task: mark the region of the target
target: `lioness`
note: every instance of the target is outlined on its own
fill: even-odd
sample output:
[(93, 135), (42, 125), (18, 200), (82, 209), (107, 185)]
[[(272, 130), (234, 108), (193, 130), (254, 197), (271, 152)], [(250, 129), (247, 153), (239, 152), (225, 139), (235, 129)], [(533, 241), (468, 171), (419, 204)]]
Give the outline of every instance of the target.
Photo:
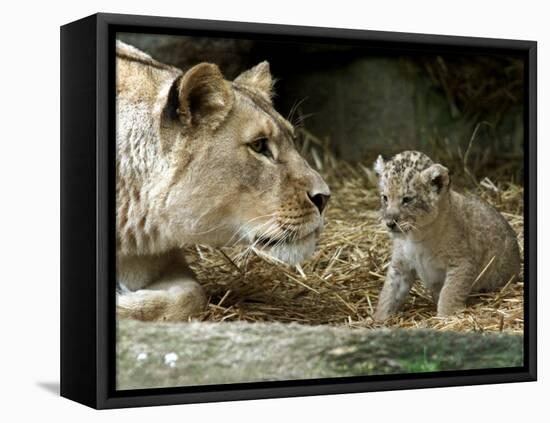
[(117, 273), (117, 312), (119, 316), (145, 320), (183, 321), (206, 307), (206, 296), (183, 259), (180, 247), (191, 244), (207, 244), (213, 246), (252, 244), (273, 256), (290, 264), (297, 263), (312, 255), (323, 226), (323, 213), (330, 195), (329, 188), (320, 175), (311, 168), (293, 146), (294, 130), (291, 124), (275, 111), (272, 104), (273, 84), (268, 62), (263, 62), (243, 73), (232, 82), (225, 81), (217, 65), (206, 63), (198, 64), (186, 72), (158, 62), (143, 52), (117, 41), (116, 83), (117, 97), (116, 210)]
[(448, 316), (463, 307), (470, 292), (491, 291), (516, 278), (520, 271), (520, 254), (515, 232), (501, 214), (489, 204), (475, 196), (458, 193), (452, 189), (448, 170), (419, 151), (405, 151), (386, 161), (380, 156), (375, 164), (375, 170), (379, 177), (379, 186), (381, 198), (381, 217), (393, 240), (392, 258), (374, 317), (378, 320), (384, 320), (399, 309), (407, 297), (416, 276), (432, 291), (437, 307), (437, 316)]

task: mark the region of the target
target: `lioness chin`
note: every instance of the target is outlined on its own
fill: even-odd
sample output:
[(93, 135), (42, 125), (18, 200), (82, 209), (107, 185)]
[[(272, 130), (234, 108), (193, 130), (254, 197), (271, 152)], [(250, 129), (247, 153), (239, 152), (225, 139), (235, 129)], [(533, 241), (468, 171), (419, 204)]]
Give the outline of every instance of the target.
[(185, 72), (158, 62), (131, 46), (118, 41), (116, 77), (117, 88), (116, 223), (117, 258), (117, 312), (119, 316), (147, 320), (185, 320), (205, 308), (206, 297), (184, 260), (180, 248), (190, 244), (206, 244), (217, 247), (244, 244), (264, 251), (277, 259), (294, 265), (312, 255), (323, 226), (323, 213), (331, 192), (321, 176), (311, 168), (294, 147), (294, 130), (291, 124), (275, 111), (271, 101), (273, 84), (268, 63), (264, 62), (243, 73), (232, 82), (226, 81), (215, 64), (201, 63)]

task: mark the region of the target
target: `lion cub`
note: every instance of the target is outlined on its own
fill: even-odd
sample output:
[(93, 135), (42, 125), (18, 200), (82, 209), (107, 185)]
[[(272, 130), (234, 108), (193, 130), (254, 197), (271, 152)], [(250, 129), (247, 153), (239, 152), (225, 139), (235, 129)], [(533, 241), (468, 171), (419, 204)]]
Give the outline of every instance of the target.
[(520, 257), (516, 234), (500, 213), (487, 203), (472, 195), (464, 195), (451, 190), (448, 170), (422, 153), (415, 151), (405, 151), (385, 162), (380, 155), (373, 167), (379, 177), (379, 188), (381, 196), (381, 218), (393, 241), (392, 258), (374, 317), (378, 320), (384, 320), (399, 309), (405, 300), (416, 276), (432, 291), (437, 307), (438, 316), (447, 316), (462, 308), (469, 293), (492, 290), (505, 284), (520, 272)]

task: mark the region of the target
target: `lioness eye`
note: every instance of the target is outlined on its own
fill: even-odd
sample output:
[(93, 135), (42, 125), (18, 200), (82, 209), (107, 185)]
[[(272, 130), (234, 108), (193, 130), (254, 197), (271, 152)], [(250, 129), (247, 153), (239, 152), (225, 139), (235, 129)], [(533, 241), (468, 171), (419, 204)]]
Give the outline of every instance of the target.
[(402, 198), (402, 203), (405, 205), (411, 203), (413, 200), (413, 198), (409, 196), (406, 196)]
[(268, 140), (266, 137), (262, 137), (255, 140), (249, 143), (248, 146), (255, 152), (259, 154), (261, 154), (269, 158), (273, 158), (273, 157), (270, 150), (268, 146)]
[(386, 203), (388, 199), (386, 195), (383, 195), (381, 196), (383, 203)]

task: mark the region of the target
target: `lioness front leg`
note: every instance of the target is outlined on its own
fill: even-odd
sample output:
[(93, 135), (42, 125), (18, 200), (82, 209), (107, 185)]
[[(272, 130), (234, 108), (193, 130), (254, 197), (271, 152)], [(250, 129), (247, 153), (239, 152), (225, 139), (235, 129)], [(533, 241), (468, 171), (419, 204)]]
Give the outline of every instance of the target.
[(201, 286), (195, 281), (184, 278), (173, 278), (175, 279), (161, 281), (152, 285), (147, 289), (130, 292), (117, 296), (117, 315), (122, 318), (130, 318), (145, 321), (185, 321), (192, 317), (197, 315), (205, 309), (207, 299)]
[[(135, 258), (129, 258), (118, 261), (120, 283), (130, 288), (117, 294), (117, 316), (123, 318), (130, 318), (145, 321), (185, 321), (203, 311), (206, 307), (207, 299), (203, 289), (195, 279), (193, 272), (186, 265), (180, 252), (176, 251), (165, 255)], [(143, 266), (153, 270), (148, 273), (143, 271)], [(140, 279), (143, 275), (147, 275), (145, 280)]]
[(384, 285), (379, 297), (376, 311), (373, 317), (378, 321), (386, 320), (389, 316), (397, 311), (404, 302), (409, 292), (414, 281), (415, 271), (405, 261), (397, 259), (393, 259), (389, 267)]
[(442, 317), (449, 316), (464, 308), (466, 300), (471, 291), (473, 282), (476, 276), (475, 267), (468, 262), (462, 262), (448, 269), (444, 283), (439, 295), (437, 306), (437, 316)]

